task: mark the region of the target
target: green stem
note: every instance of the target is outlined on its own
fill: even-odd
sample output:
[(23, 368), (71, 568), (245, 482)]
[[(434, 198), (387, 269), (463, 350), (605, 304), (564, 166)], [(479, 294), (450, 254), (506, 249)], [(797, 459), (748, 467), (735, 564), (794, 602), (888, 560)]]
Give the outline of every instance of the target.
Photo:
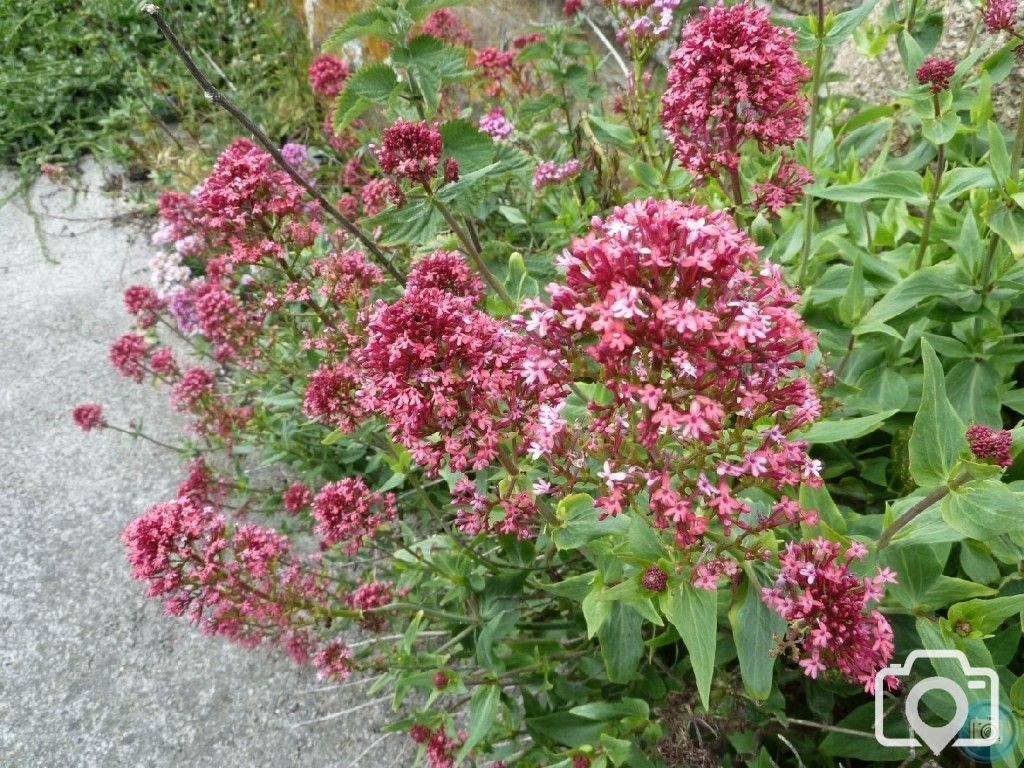
[[(824, 0), (817, 0), (817, 23), (816, 36), (817, 42), (813, 67), (808, 136), (807, 143), (808, 150), (807, 157), (808, 170), (813, 177), (815, 170), (815, 147), (819, 116), (819, 94), (821, 83), (825, 48), (824, 25), (825, 17)], [(804, 201), (804, 238), (798, 277), (798, 287), (804, 287), (807, 269), (811, 254), (814, 231), (814, 201), (812, 195), (806, 193)]]
[(929, 244), (931, 227), (945, 165), (945, 145), (939, 145), (933, 184), (923, 222), (920, 242), (914, 264), (913, 271), (921, 269), (926, 251)]
[(923, 498), (886, 528), (877, 542), (876, 551), (883, 549), (889, 544), (893, 536), (926, 510), (965, 483), (971, 477), (966, 470), (960, 473), (948, 484), (935, 489)]
[(1021, 166), (1022, 152), (1024, 152), (1024, 99), (1022, 99), (1018, 114), (1015, 137), (1011, 159), (1010, 176), (1013, 181), (1018, 181)]
[(504, 301), (509, 308), (514, 309), (516, 305), (504, 287), (490, 271), (484, 262), (480, 253), (475, 246), (472, 239), (454, 217), (448, 208), (439, 200), (435, 197), (432, 191), (428, 189), (427, 194), (432, 203), (442, 215), (452, 231), (462, 244), (464, 249), (469, 256), (477, 270), (495, 293)]

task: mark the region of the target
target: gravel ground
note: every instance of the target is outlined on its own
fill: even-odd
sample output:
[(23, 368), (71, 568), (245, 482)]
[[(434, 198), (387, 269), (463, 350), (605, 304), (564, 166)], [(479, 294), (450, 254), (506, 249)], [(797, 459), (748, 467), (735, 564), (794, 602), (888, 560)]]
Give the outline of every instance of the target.
[[(31, 190), (32, 207), (44, 213), (40, 223), (54, 264), (44, 258), (23, 200), (17, 196), (0, 209), (0, 520), (0, 764), (6, 768), (65, 766), (319, 766), (395, 768), (409, 764), (408, 739), (397, 734), (375, 744), (388, 713), (382, 704), (308, 726), (299, 723), (356, 707), (368, 700), (359, 686), (321, 692), (313, 674), (270, 652), (249, 652), (201, 635), (185, 621), (166, 617), (130, 577), (119, 537), (124, 526), (151, 503), (167, 498), (182, 477), (174, 456), (115, 433), (80, 434), (69, 419), (69, 408), (81, 401), (103, 401), (113, 424), (141, 417), (150, 432), (174, 440), (175, 424), (162, 396), (118, 377), (106, 360), (108, 344), (128, 328), (119, 297), (126, 284), (147, 281), (148, 236), (138, 224), (125, 224), (119, 217), (131, 208), (102, 194), (103, 173), (88, 165), (78, 194), (43, 179)], [(0, 201), (14, 188), (14, 177), (0, 174)]]

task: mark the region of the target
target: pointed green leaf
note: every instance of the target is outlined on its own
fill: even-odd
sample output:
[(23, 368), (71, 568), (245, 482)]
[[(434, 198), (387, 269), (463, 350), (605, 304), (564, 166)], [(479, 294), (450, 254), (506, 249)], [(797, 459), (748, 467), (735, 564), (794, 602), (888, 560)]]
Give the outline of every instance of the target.
[(717, 626), (717, 593), (711, 590), (699, 589), (688, 583), (683, 583), (662, 594), (660, 601), (662, 610), (669, 621), (675, 628), (686, 646), (697, 683), (697, 687), (704, 709), (710, 709), (710, 690), (714, 669)]
[(945, 484), (958, 458), (968, 447), (965, 435), (965, 428), (958, 414), (948, 400), (942, 367), (933, 349), (927, 340), (922, 339), (921, 345), (924, 368), (924, 377), (921, 404), (913, 426), (913, 431), (909, 442), (910, 472), (915, 482), (922, 487), (932, 487)]
[(736, 645), (744, 687), (750, 696), (758, 700), (765, 700), (771, 692), (775, 660), (776, 638), (785, 632), (785, 621), (764, 603), (760, 595), (761, 586), (751, 569), (747, 571), (747, 578), (742, 581), (736, 591), (734, 600), (729, 612), (729, 618)]

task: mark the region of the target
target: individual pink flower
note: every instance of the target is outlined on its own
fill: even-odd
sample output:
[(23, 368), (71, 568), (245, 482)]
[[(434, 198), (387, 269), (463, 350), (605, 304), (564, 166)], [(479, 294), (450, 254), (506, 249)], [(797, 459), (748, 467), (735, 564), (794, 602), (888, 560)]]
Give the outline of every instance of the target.
[(521, 339), (504, 323), (474, 307), (474, 299), (450, 294), (434, 287), (412, 291), (391, 305), (379, 304), (369, 324), (368, 343), (355, 356), (364, 373), (363, 395), (368, 407), (386, 418), (389, 432), (412, 452), (414, 459), (433, 473), (445, 462), (456, 472), (468, 468), (481, 469), (496, 461), (503, 433), (516, 431), (528, 405), (524, 395), (527, 389), (518, 370), (525, 352)]
[(559, 184), (578, 175), (581, 170), (580, 160), (572, 159), (562, 164), (558, 164), (550, 161), (540, 163), (535, 172), (533, 180), (533, 187), (536, 192), (550, 185)]
[(373, 148), (383, 171), (398, 178), (404, 178), (427, 186), (433, 178), (439, 165), (442, 148), (442, 140), (438, 129), (424, 122), (410, 122), (400, 118), (394, 124), (385, 130), (381, 146)]
[(431, 13), (424, 22), (422, 29), (424, 34), (430, 35), (438, 39), (456, 46), (470, 47), (472, 43), (472, 37), (469, 27), (459, 17), (455, 12), (447, 8), (441, 8)]
[(787, 641), (794, 644), (800, 667), (811, 678), (833, 668), (849, 680), (863, 685), (867, 691), (873, 692), (875, 674), (891, 660), (894, 650), (892, 627), (881, 612), (870, 607), (884, 596), (884, 584), (897, 581), (890, 569), (879, 569), (874, 577), (861, 577), (850, 571), (852, 562), (863, 558), (867, 550), (861, 545), (853, 544), (842, 554), (838, 543), (819, 538), (811, 541), (789, 543), (781, 556), (781, 569), (774, 587), (761, 590), (764, 601), (790, 624)]
[(150, 346), (149, 342), (142, 336), (131, 332), (119, 338), (112, 346), (109, 353), (109, 357), (114, 367), (120, 374), (137, 382), (141, 382), (146, 372), (144, 365)]
[(514, 131), (514, 126), (507, 118), (504, 109), (500, 107), (496, 107), (489, 112), (484, 117), (480, 119), (478, 125), (481, 131), (489, 135), (496, 140), (503, 140), (509, 137)]
[(1011, 453), (1012, 443), (1012, 434), (1007, 430), (996, 430), (984, 425), (975, 424), (967, 429), (966, 435), (971, 451), (976, 458), (990, 460), (998, 466), (1006, 468), (1013, 464), (1013, 458)]
[(776, 216), (780, 210), (802, 200), (804, 187), (813, 182), (814, 177), (806, 168), (788, 157), (784, 157), (777, 171), (769, 181), (753, 183), (750, 188), (755, 196), (751, 206), (756, 210), (763, 210)]
[(436, 288), (455, 296), (467, 297), (478, 303), (485, 295), (485, 286), (481, 278), (466, 262), (464, 258), (459, 252), (438, 250), (413, 262), (406, 279), (406, 295), (432, 288)]
[(314, 497), (312, 492), (308, 487), (301, 483), (293, 483), (284, 493), (282, 497), (282, 505), (285, 511), (291, 514), (296, 514), (304, 509), (308, 508), (312, 505)]
[(72, 417), (78, 428), (85, 432), (104, 427), (106, 423), (103, 411), (103, 407), (99, 404), (91, 403), (77, 405), (72, 412)]
[(353, 72), (347, 62), (329, 54), (321, 54), (315, 57), (308, 70), (308, 76), (311, 87), (316, 94), (329, 99), (336, 97), (342, 90), (346, 81)]
[(316, 495), (313, 502), (313, 516), (317, 523), (314, 531), (323, 541), (324, 546), (329, 547), (339, 543), (345, 543), (345, 552), (350, 555), (355, 554), (377, 531), (384, 524), (395, 519), (397, 515), (394, 494), (384, 494), (370, 490), (363, 479), (357, 477), (344, 479), (325, 485)]
[(983, 10), (983, 20), (987, 31), (994, 34), (1001, 31), (1013, 32), (1016, 28), (1018, 12), (1018, 0), (986, 0)]
[(700, 9), (701, 16), (685, 26), (679, 47), (672, 55), (666, 90), (662, 99), (661, 120), (680, 164), (699, 177), (716, 176), (721, 168), (730, 174), (738, 171), (741, 145), (754, 139), (762, 151), (791, 145), (802, 136), (808, 104), (799, 91), (811, 72), (801, 63), (793, 47), (794, 32), (770, 24), (768, 11), (745, 2), (732, 6), (717, 5)]
[(950, 84), (950, 80), (955, 72), (956, 64), (954, 60), (934, 57), (928, 57), (916, 71), (917, 82), (923, 85), (929, 85), (931, 92), (936, 94), (948, 89)]

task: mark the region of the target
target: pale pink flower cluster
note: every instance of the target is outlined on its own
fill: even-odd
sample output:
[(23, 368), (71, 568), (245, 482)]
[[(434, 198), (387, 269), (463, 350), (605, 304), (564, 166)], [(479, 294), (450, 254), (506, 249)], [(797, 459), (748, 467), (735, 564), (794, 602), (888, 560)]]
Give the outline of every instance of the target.
[(480, 130), (489, 135), (496, 140), (503, 140), (508, 138), (514, 131), (514, 126), (507, 118), (503, 108), (497, 107), (486, 114), (478, 123)]
[(561, 164), (549, 161), (540, 163), (535, 172), (533, 180), (533, 187), (536, 192), (548, 186), (561, 183), (578, 175), (581, 170), (581, 164), (579, 160), (573, 159)]
[[(764, 601), (789, 623), (788, 641), (794, 644), (801, 668), (812, 678), (833, 668), (850, 680), (861, 684), (873, 693), (875, 674), (887, 665), (894, 652), (892, 627), (881, 612), (869, 606), (884, 598), (885, 584), (896, 582), (896, 576), (889, 568), (879, 569), (874, 577), (860, 577), (849, 570), (852, 563), (865, 557), (867, 548), (855, 541), (843, 552), (839, 543), (820, 538), (799, 543), (790, 542), (781, 557), (781, 569), (774, 587), (761, 590)], [(895, 680), (887, 680), (887, 685), (895, 685)]]
[(665, 38), (672, 29), (675, 19), (675, 14), (680, 4), (680, 0), (613, 0), (608, 4), (609, 8), (617, 18), (619, 27), (616, 33), (617, 39), (634, 51), (652, 42)]
[[(545, 459), (567, 493), (578, 483), (595, 483), (603, 513), (614, 515), (637, 503), (640, 493), (655, 526), (673, 530), (679, 547), (690, 548), (712, 530), (738, 536), (814, 519), (814, 513), (800, 508), (789, 496), (801, 483), (820, 484), (819, 467), (794, 433), (818, 417), (821, 407), (816, 391), (802, 368), (816, 341), (794, 308), (798, 296), (784, 284), (779, 267), (758, 261), (757, 248), (726, 214), (672, 201), (645, 200), (619, 208), (605, 220), (594, 219), (592, 233), (574, 243), (559, 261), (567, 271), (565, 282), (549, 285), (550, 303), (530, 302), (519, 321), (534, 343), (521, 374), (544, 392), (535, 418), (525, 426), (526, 450), (535, 460)], [(599, 387), (584, 416), (566, 417), (569, 388), (582, 380)], [(777, 490), (782, 498), (770, 508), (757, 510), (738, 491), (751, 486)]]

